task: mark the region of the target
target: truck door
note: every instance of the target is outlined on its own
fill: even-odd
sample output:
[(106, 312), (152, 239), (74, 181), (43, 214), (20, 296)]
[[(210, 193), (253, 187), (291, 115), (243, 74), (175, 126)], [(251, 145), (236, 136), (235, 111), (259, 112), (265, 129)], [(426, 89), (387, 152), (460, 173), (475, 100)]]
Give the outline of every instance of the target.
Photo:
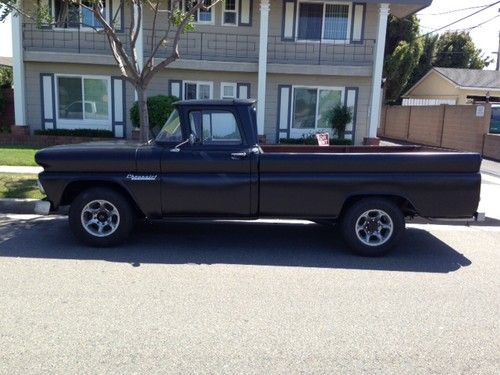
[(243, 130), (235, 109), (226, 107), (207, 106), (202, 108), (186, 108), (182, 115), (185, 122), (189, 123), (189, 130), (195, 137), (195, 143), (183, 145), (176, 150), (172, 148), (166, 148), (163, 153), (162, 162), (162, 207), (164, 216), (191, 216), (246, 217), (250, 216), (251, 202), (251, 169), (252, 155), (245, 139)]

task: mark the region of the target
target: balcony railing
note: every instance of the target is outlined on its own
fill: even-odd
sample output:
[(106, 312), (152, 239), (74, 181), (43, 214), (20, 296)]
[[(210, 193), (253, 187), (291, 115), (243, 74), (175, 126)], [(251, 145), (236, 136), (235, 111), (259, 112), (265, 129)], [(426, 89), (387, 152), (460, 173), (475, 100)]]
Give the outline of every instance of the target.
[[(283, 41), (280, 36), (268, 36), (268, 63), (318, 65), (368, 65), (372, 63), (375, 43), (374, 39), (366, 39), (361, 43), (352, 43), (348, 41), (338, 41), (334, 43), (322, 41)], [(182, 35), (179, 46), (182, 59), (237, 62), (257, 62), (259, 55), (259, 35), (228, 33), (189, 32)], [(29, 51), (44, 51), (89, 54), (111, 54), (107, 38), (104, 34), (91, 31), (83, 31), (76, 29), (49, 29), (37, 28), (35, 24), (26, 23), (23, 28), (24, 48)], [(144, 29), (144, 51), (146, 56), (150, 56), (152, 31)], [(168, 45), (173, 39), (169, 36), (167, 44), (158, 51), (157, 56), (162, 57), (171, 50)], [(155, 36), (155, 43), (160, 40), (161, 35), (158, 31)], [(128, 49), (127, 38), (123, 36), (122, 40)]]

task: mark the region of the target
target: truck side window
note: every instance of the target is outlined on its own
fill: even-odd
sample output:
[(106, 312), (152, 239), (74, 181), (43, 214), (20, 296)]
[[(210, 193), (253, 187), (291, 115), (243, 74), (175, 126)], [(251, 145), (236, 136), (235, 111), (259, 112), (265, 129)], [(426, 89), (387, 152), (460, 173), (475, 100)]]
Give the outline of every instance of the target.
[(237, 145), (242, 144), (242, 140), (235, 116), (232, 112), (221, 110), (206, 110), (202, 111), (192, 111), (189, 113), (190, 125), (192, 133), (200, 140), (202, 144), (231, 145)]

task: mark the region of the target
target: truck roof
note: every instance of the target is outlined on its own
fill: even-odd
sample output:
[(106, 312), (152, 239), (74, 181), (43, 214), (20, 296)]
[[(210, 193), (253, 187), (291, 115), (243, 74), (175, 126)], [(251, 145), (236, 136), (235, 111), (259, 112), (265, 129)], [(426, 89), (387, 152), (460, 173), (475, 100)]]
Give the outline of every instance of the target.
[(200, 100), (184, 100), (175, 102), (174, 105), (189, 106), (193, 105), (198, 106), (209, 106), (213, 105), (215, 106), (236, 105), (252, 105), (257, 101), (254, 99), (204, 99)]

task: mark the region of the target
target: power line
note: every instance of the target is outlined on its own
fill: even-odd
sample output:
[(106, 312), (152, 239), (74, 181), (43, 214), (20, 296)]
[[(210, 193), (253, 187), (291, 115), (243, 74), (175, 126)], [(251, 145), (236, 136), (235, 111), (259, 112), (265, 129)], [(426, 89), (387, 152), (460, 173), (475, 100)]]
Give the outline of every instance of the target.
[(438, 13), (419, 13), (416, 15), (421, 16), (433, 16), (450, 14), (460, 12), (462, 11), (476, 9), (484, 7), (486, 5), (479, 5), (481, 6), (476, 6), (458, 9), (451, 10)]
[(429, 32), (423, 35), (419, 36), (419, 38), (422, 38), (427, 36), (431, 34), (442, 30), (457, 23), (469, 18), (494, 6), (500, 3), (500, 1), (496, 1), (496, 2), (484, 6), (479, 10), (448, 24), (439, 28)]
[(490, 22), (499, 17), (500, 17), (499, 15), (496, 15), (496, 16), (489, 19), (483, 22), (472, 27), (466, 28), (462, 30), (465, 31), (469, 31), (475, 29), (484, 25), (485, 24)]

